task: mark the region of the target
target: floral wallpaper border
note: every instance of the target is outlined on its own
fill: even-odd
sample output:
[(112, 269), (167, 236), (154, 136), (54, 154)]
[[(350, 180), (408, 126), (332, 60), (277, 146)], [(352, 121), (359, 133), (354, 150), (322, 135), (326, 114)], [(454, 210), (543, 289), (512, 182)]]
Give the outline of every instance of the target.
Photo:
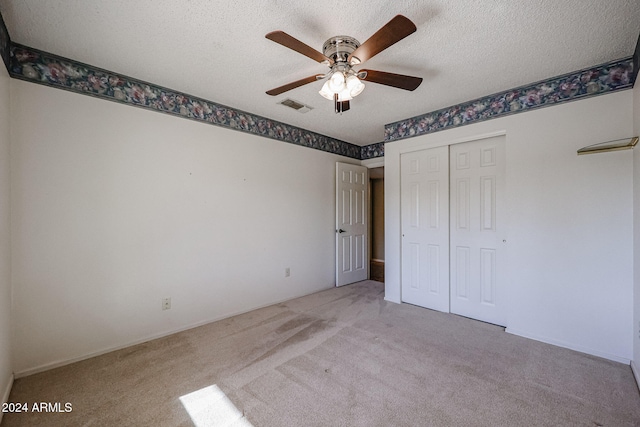
[(361, 147), (361, 153), (360, 160), (364, 160), (381, 157), (384, 157), (384, 142), (380, 142), (378, 143), (372, 144)]
[(623, 59), (556, 77), (474, 100), (393, 123), (385, 125), (384, 142), (390, 142), (435, 132), (450, 128), (522, 112), (618, 90), (632, 88), (634, 81), (634, 70), (633, 57)]
[(640, 36), (633, 56), (527, 85), (389, 124), (385, 125), (384, 141), (361, 147), (353, 144), (283, 123), (115, 73), (12, 42), (5, 24), (0, 13), (0, 55), (11, 77), (130, 105), (207, 123), (361, 160), (383, 157), (385, 143), (539, 108), (633, 87), (640, 68)]
[(323, 151), (341, 155), (359, 160), (361, 156), (361, 147), (353, 144), (223, 105), (145, 82), (15, 43), (10, 43), (11, 60), (9, 70), (11, 77), (130, 105), (203, 122)]
[(1, 13), (0, 16), (0, 55), (8, 71), (9, 70), (10, 64), (10, 47), (11, 43), (9, 35), (8, 30), (4, 22)]

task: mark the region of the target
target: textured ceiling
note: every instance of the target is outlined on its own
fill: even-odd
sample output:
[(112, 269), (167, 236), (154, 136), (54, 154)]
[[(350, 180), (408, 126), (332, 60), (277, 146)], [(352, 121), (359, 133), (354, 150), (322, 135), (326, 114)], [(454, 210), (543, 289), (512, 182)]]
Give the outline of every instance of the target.
[[(382, 142), (385, 124), (418, 115), (490, 94), (632, 55), (640, 32), (640, 0), (521, 0), (343, 1), (266, 0), (262, 1), (160, 0), (0, 0), (0, 8), (12, 41), (300, 127), (359, 145)], [(349, 35), (363, 42), (396, 14), (404, 14), (416, 24), (418, 31), (359, 67), (424, 77), (422, 84), (414, 93), (366, 82), (365, 91), (353, 101), (351, 110), (341, 115), (334, 114), (332, 104), (317, 93), (323, 83), (313, 83), (275, 97), (264, 94), (267, 90), (301, 78), (327, 71), (327, 67), (264, 38), (269, 31), (282, 30), (320, 51), (326, 39), (336, 35)], [(314, 109), (304, 115), (277, 103), (288, 96)]]

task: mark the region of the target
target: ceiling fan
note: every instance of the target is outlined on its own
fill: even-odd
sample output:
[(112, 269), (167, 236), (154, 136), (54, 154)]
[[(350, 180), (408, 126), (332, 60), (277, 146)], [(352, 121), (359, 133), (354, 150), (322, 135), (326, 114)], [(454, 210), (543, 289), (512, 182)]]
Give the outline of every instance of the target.
[(323, 97), (334, 101), (335, 113), (341, 113), (350, 109), (350, 100), (361, 93), (364, 88), (362, 81), (372, 82), (411, 91), (415, 90), (422, 82), (422, 78), (366, 69), (357, 71), (352, 68), (362, 63), (416, 31), (416, 27), (414, 23), (403, 15), (397, 15), (362, 44), (352, 37), (346, 36), (334, 36), (325, 42), (321, 53), (311, 47), (282, 31), (269, 32), (265, 37), (269, 39), (330, 67), (330, 71), (324, 74), (313, 75), (267, 91), (269, 95), (275, 96), (303, 85), (328, 78), (319, 92)]

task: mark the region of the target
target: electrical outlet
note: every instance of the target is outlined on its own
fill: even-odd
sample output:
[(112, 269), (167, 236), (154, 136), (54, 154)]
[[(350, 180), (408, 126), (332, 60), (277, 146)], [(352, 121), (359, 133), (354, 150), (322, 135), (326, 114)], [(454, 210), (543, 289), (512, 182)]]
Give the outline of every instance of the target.
[(162, 301), (162, 310), (169, 310), (171, 307), (171, 298), (163, 298)]
[(291, 271), (290, 273), (290, 268), (288, 267), (286, 268), (285, 269), (285, 277), (290, 277)]

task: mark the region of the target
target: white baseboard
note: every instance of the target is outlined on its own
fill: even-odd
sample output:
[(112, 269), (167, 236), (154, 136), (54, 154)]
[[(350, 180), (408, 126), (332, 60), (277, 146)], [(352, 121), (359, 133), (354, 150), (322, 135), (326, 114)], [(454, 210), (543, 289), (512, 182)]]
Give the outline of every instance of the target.
[(631, 363), (631, 359), (626, 358), (580, 346), (558, 340), (538, 336), (515, 330), (511, 328), (506, 328), (505, 332), (515, 335), (534, 340), (561, 347), (595, 356), (621, 363), (629, 365)]
[[(1, 404), (8, 402), (9, 396), (13, 385), (14, 379), (14, 375), (12, 374), (9, 378), (9, 380), (6, 386), (2, 395), (2, 399), (0, 403)], [(2, 410), (1, 412), (0, 410), (0, 423), (2, 422), (3, 414)]]
[(136, 345), (171, 335), (211, 323), (235, 316), (247, 313), (251, 311), (282, 303), (298, 298), (316, 293), (325, 291), (333, 288), (327, 288), (307, 293), (268, 303), (244, 310), (229, 313), (170, 330), (154, 334), (119, 345), (110, 346), (100, 350), (82, 355), (77, 357), (60, 360), (48, 363), (31, 368), (15, 372), (14, 375), (15, 379), (21, 378), (77, 362)]
[(636, 380), (636, 384), (640, 392), (640, 372), (638, 369), (638, 368), (634, 362), (632, 359), (630, 364), (635, 380)]

